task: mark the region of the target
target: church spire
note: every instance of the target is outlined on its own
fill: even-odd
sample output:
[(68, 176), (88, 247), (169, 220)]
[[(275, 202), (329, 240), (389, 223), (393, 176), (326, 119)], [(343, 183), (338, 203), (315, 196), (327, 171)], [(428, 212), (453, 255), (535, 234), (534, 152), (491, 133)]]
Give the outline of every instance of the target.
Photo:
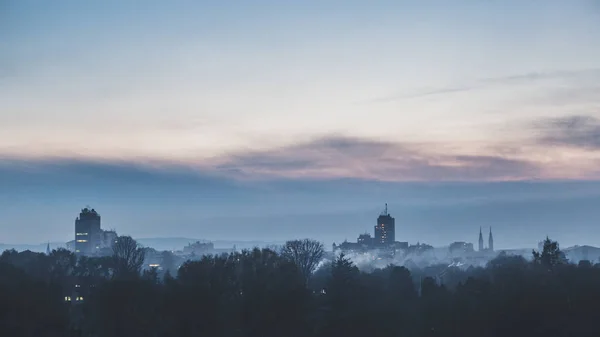
[(49, 242), (47, 243), (46, 254), (49, 255), (50, 255), (51, 252)]
[(491, 226), (490, 228), (488, 242), (488, 247), (490, 251), (493, 251), (494, 249), (494, 247), (493, 238)]
[(479, 241), (479, 247), (478, 245), (479, 251), (483, 251), (484, 250), (483, 241), (482, 230), (480, 226)]

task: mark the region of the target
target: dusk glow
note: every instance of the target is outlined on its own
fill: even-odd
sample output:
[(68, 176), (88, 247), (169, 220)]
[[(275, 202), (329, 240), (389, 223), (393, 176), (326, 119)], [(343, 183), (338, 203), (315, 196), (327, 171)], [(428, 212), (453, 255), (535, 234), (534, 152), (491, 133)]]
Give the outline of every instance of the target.
[[(112, 1), (98, 3), (61, 1), (43, 5), (19, 1), (3, 5), (8, 21), (3, 19), (0, 79), (0, 152), (4, 157), (144, 160), (182, 161), (190, 165), (218, 170), (221, 163), (232, 163), (244, 171), (293, 177), (358, 177), (370, 179), (415, 180), (415, 176), (404, 172), (408, 162), (386, 163), (383, 169), (358, 167), (352, 163), (375, 154), (362, 144), (382, 143), (392, 158), (409, 149), (436, 169), (439, 165), (453, 172), (451, 176), (440, 175), (437, 179), (472, 179), (467, 173), (456, 172), (455, 167), (477, 170), (481, 159), (512, 163), (489, 175), (474, 175), (478, 180), (597, 178), (600, 89), (600, 23), (597, 4), (583, 1), (511, 2), (428, 6), (413, 3), (307, 2), (288, 4), (264, 1), (236, 7), (199, 2), (189, 8), (158, 2), (135, 6)], [(344, 149), (319, 149), (320, 138), (352, 137), (352, 159)], [(290, 167), (286, 162), (286, 149), (303, 148), (300, 160), (315, 162), (319, 168)], [(269, 157), (269, 168), (246, 162), (256, 154)], [(318, 157), (332, 154), (342, 168), (322, 163)], [(578, 124), (564, 122), (581, 116)]]
[[(269, 205), (252, 202), (266, 190), (275, 192), (264, 200), (277, 201), (276, 195), (294, 195), (317, 184), (336, 197), (297, 198), (307, 207), (281, 205), (282, 209), (318, 217), (328, 207), (342, 213), (349, 209), (371, 212), (384, 202), (380, 192), (353, 185), (352, 192), (369, 202), (360, 206), (343, 206), (355, 197), (334, 184), (346, 178), (366, 185), (393, 182), (381, 189), (393, 191), (404, 183), (508, 183), (537, 181), (552, 187), (552, 195), (580, 194), (561, 183), (583, 184), (600, 178), (600, 9), (597, 1), (452, 1), (335, 1), (235, 1), (231, 2), (125, 1), (10, 1), (0, 4), (0, 168), (0, 207), (0, 236), (11, 232), (15, 242), (60, 240), (79, 207), (92, 202), (125, 231), (138, 235), (163, 235), (159, 224), (178, 214), (190, 217), (173, 226), (180, 236), (203, 236), (216, 209), (239, 208), (237, 216), (263, 212)], [(47, 227), (24, 230), (20, 208), (46, 205), (15, 182), (39, 182), (31, 187), (39, 195), (56, 191), (55, 207)], [(152, 208), (144, 226), (117, 219), (127, 213), (108, 194), (145, 198)], [(241, 184), (244, 193), (227, 195), (217, 200), (200, 191), (214, 191), (204, 184)], [(159, 189), (162, 178), (200, 187), (182, 192), (173, 187)], [(197, 198), (209, 200), (216, 207), (204, 214), (192, 212)], [(312, 230), (290, 225), (281, 233), (268, 232), (276, 238)], [(515, 239), (514, 245), (532, 244), (539, 238), (530, 233)], [(409, 203), (406, 195), (388, 202), (398, 208)], [(349, 233), (366, 225), (352, 217)], [(463, 233), (473, 233), (479, 226), (473, 218)], [(135, 185), (139, 176), (161, 176)], [(404, 226), (407, 235), (415, 234), (418, 226)], [(573, 222), (586, 229), (591, 221)], [(31, 221), (40, 222), (34, 213), (26, 216)], [(432, 192), (430, 202), (436, 203), (438, 192)], [(502, 238), (502, 224), (498, 224), (497, 237)], [(276, 184), (299, 184), (294, 189)], [(139, 198), (130, 207), (142, 207)], [(593, 190), (584, 197), (598, 198)]]

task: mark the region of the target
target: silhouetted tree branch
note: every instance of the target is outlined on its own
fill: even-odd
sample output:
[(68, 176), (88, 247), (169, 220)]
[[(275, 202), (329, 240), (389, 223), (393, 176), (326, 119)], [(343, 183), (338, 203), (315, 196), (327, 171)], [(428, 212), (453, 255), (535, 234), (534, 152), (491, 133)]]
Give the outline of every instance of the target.
[(281, 251), (282, 257), (296, 264), (306, 283), (314, 271), (322, 260), (325, 252), (324, 249), (323, 244), (317, 241), (309, 239), (304, 239), (302, 240), (297, 240), (287, 241)]
[(139, 246), (137, 242), (132, 238), (128, 236), (118, 237), (112, 248), (113, 252), (114, 267), (114, 272), (113, 277), (122, 278), (135, 277), (139, 276), (145, 259), (145, 252), (143, 248)]

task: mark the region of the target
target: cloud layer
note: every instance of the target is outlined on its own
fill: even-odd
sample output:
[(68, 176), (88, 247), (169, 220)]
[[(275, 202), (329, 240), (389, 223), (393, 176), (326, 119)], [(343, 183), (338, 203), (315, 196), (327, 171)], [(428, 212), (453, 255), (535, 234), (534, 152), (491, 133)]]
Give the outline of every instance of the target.
[(494, 154), (478, 155), (452, 154), (429, 144), (398, 143), (339, 136), (329, 136), (301, 144), (250, 153), (236, 154), (222, 158), (216, 168), (242, 172), (253, 175), (295, 178), (305, 177), (330, 178), (358, 178), (376, 180), (405, 181), (484, 181), (530, 179), (540, 177), (541, 169), (536, 163), (525, 160), (509, 158)]
[[(462, 148), (455, 143), (433, 142), (404, 142), (347, 136), (336, 134), (315, 138), (300, 142), (258, 150), (235, 151), (208, 158), (194, 156), (173, 160), (138, 157), (125, 157), (118, 161), (99, 158), (88, 160), (72, 158), (55, 160), (11, 159), (5, 156), (2, 166), (24, 171), (40, 169), (35, 163), (42, 163), (46, 174), (68, 167), (72, 170), (72, 177), (91, 176), (103, 179), (111, 175), (122, 177), (124, 172), (130, 175), (124, 182), (157, 180), (166, 183), (179, 184), (191, 177), (204, 176), (214, 179), (234, 179), (239, 181), (293, 179), (357, 179), (373, 181), (397, 181), (401, 182), (420, 181), (496, 181), (574, 179), (600, 179), (600, 173), (596, 168), (600, 158), (597, 152), (600, 146), (600, 120), (592, 116), (575, 115), (557, 118), (541, 118), (519, 125), (523, 132), (534, 136), (514, 143), (472, 143)], [(175, 173), (178, 178), (170, 182), (163, 172)], [(4, 183), (11, 183), (5, 175)]]

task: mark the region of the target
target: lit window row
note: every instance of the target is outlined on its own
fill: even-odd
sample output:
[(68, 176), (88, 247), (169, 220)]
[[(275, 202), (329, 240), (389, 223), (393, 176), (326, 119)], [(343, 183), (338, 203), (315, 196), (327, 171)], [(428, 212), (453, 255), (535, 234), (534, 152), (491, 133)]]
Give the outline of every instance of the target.
[(87, 233), (76, 233), (76, 236), (86, 236), (89, 234)]
[(88, 240), (80, 239), (82, 240), (76, 240), (76, 242), (83, 243), (88, 242)]
[[(67, 302), (73, 301), (71, 300), (73, 299), (69, 296), (65, 296), (64, 300)], [(82, 301), (85, 299), (82, 297), (77, 297), (76, 296), (75, 301)]]

